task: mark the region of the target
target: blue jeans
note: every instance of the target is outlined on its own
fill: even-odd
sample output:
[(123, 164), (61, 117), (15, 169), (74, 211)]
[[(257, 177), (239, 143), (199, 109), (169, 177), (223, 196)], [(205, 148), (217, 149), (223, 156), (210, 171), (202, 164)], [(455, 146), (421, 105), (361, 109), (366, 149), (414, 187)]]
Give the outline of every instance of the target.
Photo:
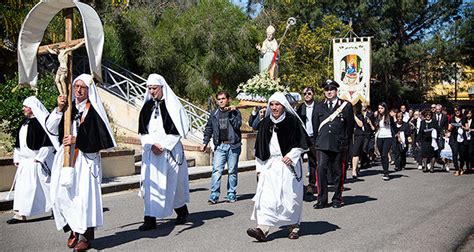
[(238, 148), (232, 149), (230, 144), (220, 144), (216, 149), (214, 153), (212, 176), (211, 194), (210, 198), (217, 200), (220, 194), (220, 184), (221, 176), (227, 161), (228, 167), (228, 172), (227, 195), (236, 195), (237, 182), (238, 164), (239, 156), (241, 152), (241, 147), (239, 146)]

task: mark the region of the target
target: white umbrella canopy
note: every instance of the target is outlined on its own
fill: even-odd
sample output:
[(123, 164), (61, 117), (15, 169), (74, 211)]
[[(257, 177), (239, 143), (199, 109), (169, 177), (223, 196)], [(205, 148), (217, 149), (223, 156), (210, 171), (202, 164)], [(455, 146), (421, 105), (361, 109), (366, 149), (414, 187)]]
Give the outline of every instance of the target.
[(19, 35), (18, 46), (18, 64), (19, 84), (24, 86), (28, 85), (35, 89), (38, 77), (37, 66), (37, 52), (45, 31), (49, 23), (56, 14), (63, 9), (68, 8), (77, 7), (82, 18), (85, 38), (85, 44), (88, 56), (90, 69), (93, 77), (100, 82), (102, 81), (101, 72), (101, 62), (104, 40), (103, 29), (101, 21), (98, 15), (92, 7), (77, 0), (42, 0), (31, 9), (24, 21)]

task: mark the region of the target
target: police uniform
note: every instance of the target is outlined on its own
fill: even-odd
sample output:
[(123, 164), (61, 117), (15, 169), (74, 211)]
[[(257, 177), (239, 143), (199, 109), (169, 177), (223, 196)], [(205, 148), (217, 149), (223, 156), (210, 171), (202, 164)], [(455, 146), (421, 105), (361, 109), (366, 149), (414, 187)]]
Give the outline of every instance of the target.
[[(335, 192), (332, 201), (333, 207), (337, 208), (342, 206), (342, 195), (345, 169), (342, 161), (347, 153), (348, 145), (353, 133), (355, 123), (353, 113), (352, 104), (348, 102), (337, 98), (331, 101), (326, 100), (319, 103), (315, 106), (316, 114), (314, 129), (316, 138), (315, 145), (317, 152), (317, 161), (318, 159), (317, 174), (318, 201), (313, 208), (323, 208), (328, 206), (328, 182), (327, 175), (330, 171), (333, 176), (333, 181), (335, 188)], [(339, 86), (337, 82), (329, 80), (324, 84), (324, 88), (338, 88)], [(324, 120), (334, 114), (335, 116), (333, 119), (326, 122)]]

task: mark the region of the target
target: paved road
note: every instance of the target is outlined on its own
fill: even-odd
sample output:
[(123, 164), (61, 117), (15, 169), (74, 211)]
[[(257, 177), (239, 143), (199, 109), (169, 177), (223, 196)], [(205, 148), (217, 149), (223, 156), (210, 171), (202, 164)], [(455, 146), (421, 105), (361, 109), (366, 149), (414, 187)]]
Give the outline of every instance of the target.
[[(233, 204), (224, 202), (210, 206), (206, 202), (209, 192), (210, 179), (204, 179), (191, 182), (190, 222), (183, 226), (175, 226), (170, 218), (160, 222), (157, 230), (146, 232), (136, 231), (142, 220), (143, 204), (135, 190), (104, 195), (105, 226), (96, 231), (96, 238), (91, 245), (98, 250), (126, 251), (304, 251), (454, 251), (472, 231), (474, 226), (474, 197), (473, 174), (457, 177), (440, 171), (433, 174), (425, 174), (415, 169), (413, 164), (409, 164), (408, 169), (401, 172), (393, 173), (391, 181), (383, 181), (380, 172), (381, 168), (377, 167), (362, 171), (361, 181), (353, 183), (349, 180), (345, 186), (344, 199), (346, 205), (342, 208), (317, 210), (312, 209), (313, 202), (304, 202), (300, 240), (288, 240), (286, 230), (272, 229), (267, 243), (257, 243), (247, 236), (245, 231), (248, 227), (252, 227), (256, 224), (249, 219), (253, 205), (251, 200), (256, 184), (254, 172), (239, 173), (239, 201)], [(32, 222), (14, 225), (8, 225), (4, 222), (10, 217), (11, 213), (1, 213), (0, 218), (0, 248), (4, 251), (64, 251), (67, 234), (55, 230), (53, 221), (45, 218)]]

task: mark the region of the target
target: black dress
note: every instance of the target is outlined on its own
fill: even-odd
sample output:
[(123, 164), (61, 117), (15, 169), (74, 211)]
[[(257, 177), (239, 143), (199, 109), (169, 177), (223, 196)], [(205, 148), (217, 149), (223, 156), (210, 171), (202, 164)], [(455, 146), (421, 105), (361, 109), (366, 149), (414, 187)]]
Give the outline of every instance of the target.
[(432, 131), (435, 130), (438, 132), (438, 129), (435, 121), (431, 119), (431, 122), (426, 122), (424, 119), (421, 123), (418, 135), (418, 142), (419, 142), (421, 146), (421, 150), (420, 150), (422, 159), (423, 158), (433, 158), (435, 155), (435, 151), (433, 147), (432, 146)]

